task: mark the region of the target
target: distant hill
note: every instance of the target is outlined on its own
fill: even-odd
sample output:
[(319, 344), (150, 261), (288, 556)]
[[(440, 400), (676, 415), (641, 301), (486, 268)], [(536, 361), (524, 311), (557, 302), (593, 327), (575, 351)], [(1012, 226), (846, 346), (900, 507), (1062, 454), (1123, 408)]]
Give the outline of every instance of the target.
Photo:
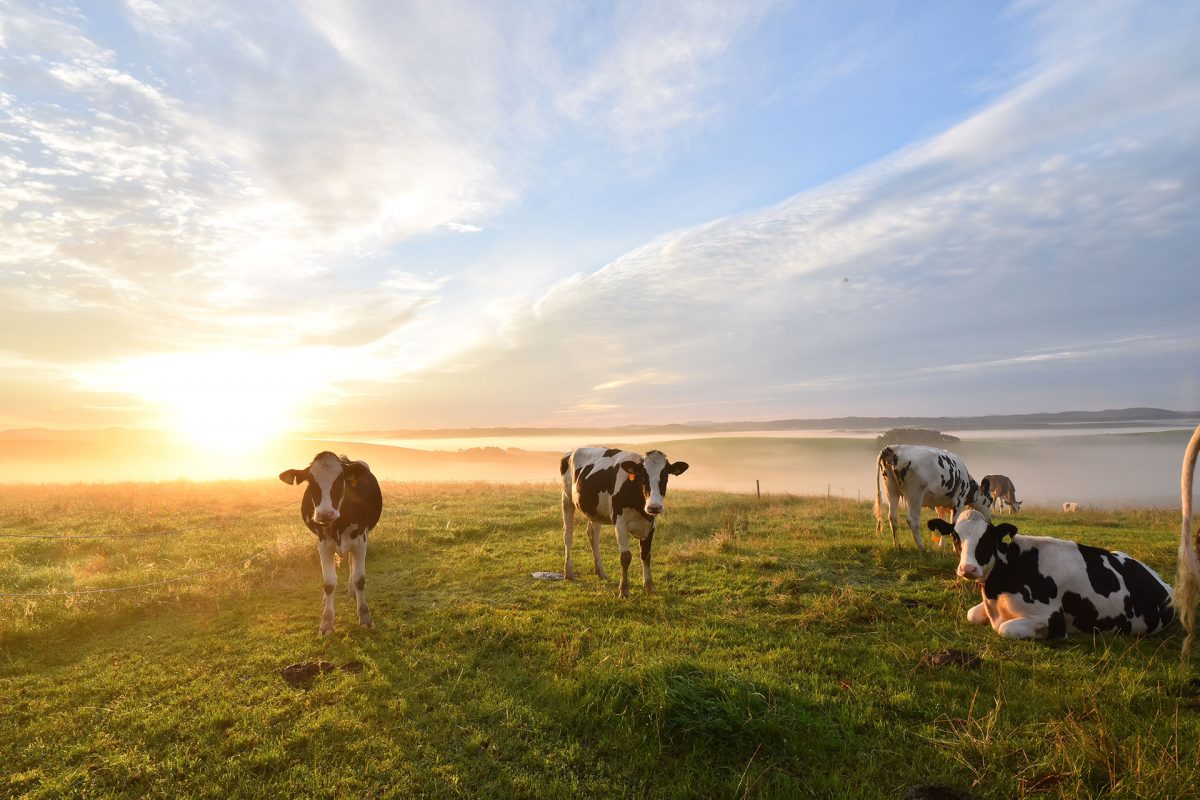
[(343, 432), (359, 436), (373, 436), (391, 438), (464, 438), (498, 436), (527, 436), (576, 434), (609, 437), (624, 435), (685, 433), (808, 430), (880, 431), (896, 428), (927, 428), (942, 430), (1040, 429), (1136, 426), (1140, 424), (1194, 426), (1200, 423), (1200, 411), (1178, 411), (1154, 408), (1128, 408), (1100, 411), (1073, 411), (999, 415), (948, 417), (865, 417), (857, 416), (810, 419), (799, 418), (763, 421), (710, 422), (657, 425), (631, 425), (607, 427), (492, 427), (421, 430), (410, 429)]

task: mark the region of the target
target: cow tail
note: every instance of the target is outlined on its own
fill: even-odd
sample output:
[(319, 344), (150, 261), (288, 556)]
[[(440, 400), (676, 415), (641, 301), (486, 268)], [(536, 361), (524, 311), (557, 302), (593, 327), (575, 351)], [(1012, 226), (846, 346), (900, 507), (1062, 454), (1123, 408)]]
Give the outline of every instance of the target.
[(1174, 603), (1178, 614), (1187, 633), (1183, 646), (1182, 657), (1187, 657), (1195, 632), (1197, 602), (1200, 598), (1200, 544), (1192, 532), (1192, 505), (1193, 481), (1197, 457), (1200, 452), (1200, 427), (1198, 427), (1188, 445), (1183, 459), (1181, 479), (1181, 496), (1182, 518)]
[(874, 508), (874, 512), (877, 523), (877, 528), (882, 525), (882, 502), (880, 481), (882, 472), (886, 467), (886, 460), (891, 457), (891, 452), (889, 448), (885, 447), (880, 453), (877, 460), (876, 475), (876, 495)]
[(565, 476), (569, 468), (571, 454), (567, 453), (561, 458), (560, 463), (560, 475)]

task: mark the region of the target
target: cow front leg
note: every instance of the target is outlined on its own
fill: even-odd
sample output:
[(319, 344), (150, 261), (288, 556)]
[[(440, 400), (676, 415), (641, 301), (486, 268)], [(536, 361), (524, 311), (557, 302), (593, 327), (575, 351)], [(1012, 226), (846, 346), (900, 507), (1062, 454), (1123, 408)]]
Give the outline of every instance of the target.
[(968, 610), (966, 617), (968, 622), (972, 624), (985, 624), (989, 622), (989, 618), (987, 613), (986, 604), (982, 602)]
[(367, 549), (367, 543), (365, 535), (357, 538), (349, 550), (350, 570), (349, 581), (355, 595), (360, 626), (364, 628), (374, 628), (373, 622), (365, 598), (365, 560)]
[(617, 538), (620, 555), (621, 570), (621, 574), (619, 586), (619, 593), (622, 598), (629, 598), (628, 569), (632, 559), (632, 554), (629, 548), (628, 538), (628, 534), (623, 524), (617, 523)]
[(322, 636), (329, 636), (334, 630), (334, 595), (337, 577), (336, 573), (335, 546), (332, 542), (323, 539), (318, 542), (318, 547), (322, 570), (324, 595), (321, 619), (319, 631)]
[(644, 590), (646, 594), (654, 594), (655, 592), (651, 572), (651, 550), (654, 533), (652, 529), (640, 543), (641, 547), (642, 573)]
[(999, 634), (1007, 638), (1024, 639), (1040, 638), (1039, 627), (1034, 621), (1028, 618), (1015, 618), (1002, 623), (995, 628)]
[(589, 521), (588, 526), (588, 533), (592, 550), (595, 570), (596, 574), (600, 580), (607, 580), (607, 576), (601, 562), (600, 553), (600, 545), (601, 527), (599, 523)]
[(572, 500), (564, 493), (562, 497), (563, 530), (564, 548), (564, 577), (568, 580), (575, 579), (571, 555), (573, 535), (574, 505)]

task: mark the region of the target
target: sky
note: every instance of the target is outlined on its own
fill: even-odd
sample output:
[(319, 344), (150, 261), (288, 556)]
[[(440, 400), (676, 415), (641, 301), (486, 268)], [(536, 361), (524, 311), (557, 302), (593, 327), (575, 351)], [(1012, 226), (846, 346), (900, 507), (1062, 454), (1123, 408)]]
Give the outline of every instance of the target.
[(237, 2), (173, 0), (73, 3), (0, 1), (0, 428), (168, 427), (211, 438), (281, 430), (350, 430), (517, 425), (556, 426), (877, 415), (960, 415), (1152, 406), (1200, 410), (1200, 3), (724, 2)]

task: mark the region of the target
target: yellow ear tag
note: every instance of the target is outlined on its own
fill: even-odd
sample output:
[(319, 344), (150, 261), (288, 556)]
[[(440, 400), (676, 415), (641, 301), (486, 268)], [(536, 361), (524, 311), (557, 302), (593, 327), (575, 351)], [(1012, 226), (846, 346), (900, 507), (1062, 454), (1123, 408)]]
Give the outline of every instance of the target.
[(357, 483), (357, 476), (351, 476), (349, 479), (349, 483), (351, 487), (356, 487)]

